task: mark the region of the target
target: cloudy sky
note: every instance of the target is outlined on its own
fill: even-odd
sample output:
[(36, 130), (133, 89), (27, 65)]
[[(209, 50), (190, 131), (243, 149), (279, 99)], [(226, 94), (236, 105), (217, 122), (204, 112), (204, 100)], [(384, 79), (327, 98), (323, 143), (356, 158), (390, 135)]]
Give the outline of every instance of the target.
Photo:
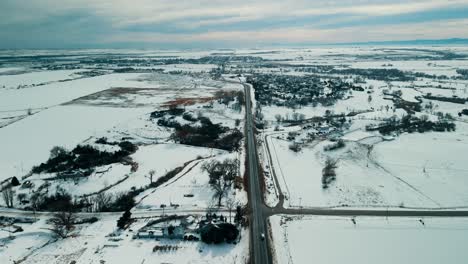
[(278, 45), (296, 45), (425, 39), (468, 38), (468, 0), (414, 0), (410, 1), (392, 0), (338, 0), (332, 1), (314, 0), (136, 0), (0, 0), (0, 48), (77, 48), (108, 47), (137, 48), (206, 48), (256, 47)]

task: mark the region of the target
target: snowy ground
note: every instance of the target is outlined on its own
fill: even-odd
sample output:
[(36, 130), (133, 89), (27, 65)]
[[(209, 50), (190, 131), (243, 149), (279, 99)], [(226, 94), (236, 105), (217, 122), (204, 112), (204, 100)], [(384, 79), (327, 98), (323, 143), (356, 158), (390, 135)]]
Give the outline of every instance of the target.
[(147, 108), (137, 108), (129, 109), (123, 108), (68, 106), (59, 106), (41, 112), (23, 119), (20, 121), (0, 129), (0, 138), (1, 152), (0, 166), (4, 173), (2, 179), (13, 176), (21, 177), (29, 172), (32, 167), (40, 164), (48, 159), (51, 149), (55, 146), (61, 146), (71, 149), (81, 142), (92, 136), (99, 136), (120, 123), (124, 123), (128, 120), (136, 118), (143, 114), (152, 111)]
[[(131, 157), (138, 165), (138, 171), (132, 172), (129, 165), (117, 163), (100, 167), (89, 177), (76, 180), (50, 180), (56, 174), (34, 174), (28, 178), (37, 188), (46, 182), (50, 184), (47, 190), (51, 193), (60, 187), (75, 198), (104, 191), (109, 194), (125, 193), (134, 188), (147, 187), (150, 183), (148, 175), (151, 170), (155, 170), (154, 181), (179, 166), (185, 168), (168, 182), (156, 189), (151, 187), (135, 198), (138, 208), (160, 214), (160, 204), (176, 204), (183, 210), (203, 210), (213, 205), (213, 191), (209, 185), (207, 173), (201, 170), (201, 165), (208, 160), (231, 158), (244, 159), (243, 149), (232, 153), (215, 149), (175, 144), (170, 138), (172, 130), (157, 125), (155, 120), (150, 118), (150, 112), (167, 109), (167, 104), (187, 99), (191, 103), (179, 105), (194, 116), (206, 116), (216, 123), (243, 131), (243, 125), (236, 120), (242, 120), (245, 112), (220, 103), (212, 98), (217, 91), (240, 91), (243, 85), (213, 80), (206, 76), (171, 75), (158, 73), (142, 74), (138, 73), (114, 74), (59, 82), (64, 79), (73, 78), (74, 71), (35, 72), (11, 75), (13, 68), (6, 68), (0, 78), (0, 167), (3, 172), (0, 181), (15, 175), (22, 181), (22, 176), (27, 175), (32, 167), (48, 160), (52, 146), (62, 146), (70, 150), (79, 144), (89, 144), (103, 150), (114, 151), (116, 146), (100, 145), (94, 142), (104, 136), (111, 141), (121, 142), (122, 138), (130, 138), (139, 148)], [(97, 223), (77, 226), (74, 236), (61, 240), (56, 240), (48, 229), (49, 225), (42, 218), (34, 224), (19, 224), (25, 230), (10, 237), (7, 231), (0, 230), (0, 263), (14, 263), (20, 259), (25, 263), (122, 263), (248, 263), (248, 230), (242, 230), (242, 237), (238, 244), (206, 245), (201, 242), (185, 242), (174, 240), (133, 240), (134, 231), (147, 223), (147, 219), (139, 220), (117, 237), (108, 236), (116, 230), (116, 223), (119, 213), (103, 214)], [(231, 190), (225, 199), (231, 198), (238, 204), (244, 204), (248, 201), (244, 190)], [(211, 70), (212, 66), (184, 65), (184, 71), (198, 72)], [(153, 252), (155, 245), (167, 245), (178, 249), (174, 250)], [(30, 193), (27, 189), (14, 187), (15, 194)], [(194, 194), (193, 198), (186, 198), (183, 194)], [(242, 160), (240, 164), (242, 175), (244, 167)], [(184, 123), (182, 117), (176, 117), (179, 122)], [(15, 207), (20, 205), (15, 198)], [(2, 198), (0, 206), (5, 206)]]
[[(88, 178), (74, 181), (51, 181), (51, 192), (59, 186), (77, 197), (105, 190), (114, 194), (149, 185), (149, 170), (156, 170), (155, 180), (176, 167), (186, 166), (174, 178), (157, 188), (147, 189), (136, 197), (138, 211), (159, 212), (162, 204), (176, 205), (185, 210), (198, 210), (213, 206), (213, 191), (209, 186), (207, 173), (201, 169), (203, 162), (237, 157), (240, 161), (240, 175), (243, 175), (245, 150), (232, 153), (210, 149), (174, 144), (170, 138), (172, 130), (158, 125), (150, 116), (151, 112), (178, 105), (194, 116), (202, 115), (231, 128), (243, 129), (244, 111), (216, 101), (214, 97), (217, 91), (241, 91), (243, 86), (233, 81), (246, 79), (235, 73), (221, 75), (231, 81), (212, 79), (206, 72), (218, 69), (217, 64), (160, 64), (131, 66), (140, 73), (114, 73), (120, 66), (112, 64), (89, 64), (78, 70), (60, 70), (48, 71), (37, 62), (15, 64), (1, 60), (0, 82), (0, 181), (13, 176), (20, 178), (28, 174), (32, 167), (46, 161), (53, 146), (63, 146), (71, 150), (78, 144), (89, 144), (102, 148), (113, 148), (95, 144), (96, 139), (103, 137), (116, 141), (129, 138), (140, 147), (131, 158), (140, 165), (136, 172), (130, 172), (130, 165), (116, 164), (101, 167)], [(465, 177), (468, 168), (464, 158), (468, 150), (468, 116), (458, 117), (458, 113), (468, 105), (421, 99), (428, 94), (450, 97), (467, 97), (468, 81), (460, 79), (432, 78), (419, 78), (411, 82), (389, 82), (365, 79), (361, 84), (366, 90), (349, 92), (333, 106), (305, 106), (296, 110), (275, 106), (263, 106), (263, 114), (271, 126), (266, 131), (271, 157), (271, 163), (265, 143), (258, 149), (267, 177), (267, 203), (273, 207), (278, 201), (279, 186), (286, 196), (284, 207), (321, 206), (444, 208), (468, 206), (468, 190)], [(358, 218), (356, 227), (349, 218), (316, 217), (288, 220), (280, 216), (274, 216), (272, 223), (279, 263), (331, 263), (356, 262), (363, 263), (408, 262), (407, 255), (416, 258), (410, 262), (435, 263), (454, 263), (466, 257), (460, 247), (465, 244), (467, 227), (461, 219), (424, 219), (425, 227), (416, 219)], [(5, 230), (0, 230), (0, 263), (12, 263), (25, 257), (23, 263), (88, 263), (246, 263), (248, 258), (248, 235), (245, 229), (239, 245), (211, 246), (187, 242), (131, 240), (132, 231), (126, 231), (114, 238), (106, 236), (115, 231), (116, 215), (110, 214), (94, 224), (79, 226), (76, 236), (54, 243), (44, 219), (32, 224), (20, 224), (26, 230), (10, 240)], [(319, 47), (307, 49), (277, 49), (260, 51), (256, 49), (212, 51), (152, 51), (122, 50), (118, 53), (129, 61), (145, 58), (197, 59), (206, 56), (251, 56), (274, 60), (285, 68), (256, 67), (255, 63), (227, 63), (227, 69), (301, 76), (309, 73), (294, 70), (287, 65), (327, 65), (342, 69), (393, 68), (439, 76), (458, 77), (457, 69), (468, 69), (468, 59), (447, 60), (440, 57), (446, 52), (468, 54), (467, 47), (398, 47)], [(414, 103), (422, 100), (423, 111), (416, 116), (428, 115), (429, 120), (437, 120), (436, 112), (448, 113), (456, 118), (457, 132), (394, 135), (393, 141), (388, 141), (376, 132), (365, 132), (365, 126), (393, 116), (401, 118), (406, 114), (405, 110), (393, 108), (393, 102), (384, 97), (383, 90), (401, 91), (403, 100)], [(365, 112), (346, 119), (350, 126), (343, 132), (346, 148), (325, 153), (324, 147), (334, 143), (324, 138), (317, 138), (297, 153), (292, 152), (286, 136), (289, 131), (299, 131), (298, 140), (304, 140), (311, 129), (288, 127), (276, 123), (275, 115), (292, 116), (296, 111), (308, 118), (332, 114)], [(107, 50), (78, 50), (74, 51), (0, 51), (1, 56), (28, 56), (65, 54), (69, 60), (79, 60), (117, 51)], [(337, 177), (327, 190), (322, 189), (321, 174), (325, 159), (330, 156), (338, 160)], [(247, 202), (246, 192), (234, 190), (227, 195), (241, 205)], [(38, 186), (54, 175), (42, 174), (28, 177)], [(177, 251), (153, 252), (154, 245), (176, 245)], [(102, 68), (105, 75), (90, 77), (78, 73)], [(130, 227), (135, 230), (145, 224), (147, 220), (139, 220)], [(51, 59), (47, 66), (61, 65), (60, 60)], [(345, 77), (322, 74), (321, 78)], [(177, 121), (185, 125), (187, 121), (177, 116)], [(276, 187), (272, 168), (279, 179)], [(433, 102), (433, 110), (423, 108)], [(272, 131), (277, 124), (281, 131)], [(164, 72), (151, 72), (154, 68)]]
[[(160, 187), (155, 189), (151, 189), (139, 195), (136, 199), (139, 203), (137, 206), (138, 209), (159, 209), (161, 204), (178, 204), (180, 209), (200, 209), (217, 207), (217, 201), (214, 197), (214, 191), (209, 185), (209, 175), (201, 168), (204, 163), (213, 160), (217, 160), (222, 161), (226, 159), (237, 159), (237, 153), (225, 153), (223, 154), (218, 154), (215, 158), (211, 158), (195, 161), (190, 164), (172, 180)], [(231, 190), (223, 200), (223, 204), (225, 199), (232, 199), (241, 204), (247, 204), (247, 196), (245, 192), (238, 190)]]
[[(467, 151), (467, 127), (461, 123), (457, 132), (447, 133), (403, 134), (393, 141), (382, 141), (381, 137), (361, 130), (357, 130), (343, 137), (347, 145), (344, 149), (326, 152), (323, 147), (333, 143), (328, 141), (316, 141), (303, 148), (298, 154), (289, 149), (290, 142), (283, 139), (279, 139), (274, 135), (267, 137), (275, 170), (280, 182), (281, 188), (288, 198), (285, 206), (389, 206), (426, 207), (431, 208), (464, 206), (468, 205), (468, 200), (465, 175), (468, 170), (463, 154)], [(336, 181), (327, 189), (322, 188), (321, 176), (325, 161), (328, 156), (338, 161), (337, 176)], [(428, 144), (437, 145), (438, 151), (427, 151)], [(376, 145), (367, 159), (368, 145)]]
[[(243, 88), (240, 84), (226, 83), (201, 78), (195, 79), (185, 76), (169, 76), (162, 74), (113, 74), (98, 77), (82, 79), (64, 83), (58, 83), (25, 89), (15, 90), (0, 90), (0, 107), (1, 113), (0, 126), (8, 124), (0, 130), (1, 159), (0, 167), (4, 173), (0, 180), (12, 176), (21, 176), (27, 174), (32, 167), (47, 160), (51, 148), (55, 146), (63, 146), (71, 149), (77, 144), (91, 137), (98, 137), (105, 136), (109, 133), (129, 136), (134, 135), (141, 140), (168, 137), (168, 133), (147, 121), (149, 113), (160, 108), (162, 104), (178, 98), (193, 98), (211, 96), (219, 89), (236, 90)], [(202, 110), (208, 117), (212, 116), (214, 122), (221, 122), (232, 127), (236, 119), (242, 119), (242, 112), (237, 112), (215, 105), (214, 109)], [(102, 97), (101, 91), (110, 89), (113, 87), (129, 87), (123, 95)], [(151, 93), (138, 93), (139, 89), (145, 89)], [(32, 109), (33, 115), (27, 115), (28, 109)], [(191, 106), (196, 112), (198, 106)], [(200, 85), (194, 88), (193, 83)]]
[[(196, 161), (199, 158), (205, 158), (224, 154), (223, 151), (213, 149), (198, 147), (193, 147), (176, 144), (157, 144), (159, 145), (140, 146), (137, 152), (132, 155), (133, 160), (139, 164), (139, 169), (135, 172), (130, 172), (130, 166), (117, 163), (101, 167), (95, 171), (106, 171), (103, 173), (94, 173), (85, 179), (65, 181), (61, 180), (49, 181), (50, 185), (49, 189), (52, 194), (59, 187), (65, 190), (73, 196), (80, 196), (95, 193), (103, 189), (107, 189), (106, 193), (117, 193), (126, 192), (133, 188), (139, 188), (147, 186), (150, 182), (148, 175), (151, 170), (155, 170), (154, 181), (164, 175), (169, 171), (177, 167), (182, 166), (189, 161), (193, 161), (197, 164), (203, 160)], [(208, 185), (208, 176), (204, 173), (200, 172), (191, 176), (196, 180), (203, 180), (204, 186), (200, 186), (205, 191), (207, 196), (213, 195)], [(35, 174), (27, 179), (32, 181), (37, 187), (46, 182), (43, 180), (55, 176), (52, 174)], [(165, 194), (176, 194), (165, 188), (155, 192), (159, 197), (163, 197), (168, 205), (171, 197)], [(172, 202), (177, 202), (177, 199), (173, 199)], [(157, 202), (163, 202), (159, 198)], [(108, 186), (113, 186), (110, 190)]]
[(381, 218), (359, 217), (355, 218), (356, 224), (354, 225), (351, 218), (343, 217), (304, 217), (274, 216), (270, 218), (274, 242), (274, 247), (277, 263), (299, 264), (304, 263), (332, 264), (339, 263), (423, 263), (427, 264), (446, 263), (465, 263), (468, 253), (465, 249), (465, 245), (468, 241), (468, 223), (466, 218), (426, 218), (422, 219), (416, 218)]
[[(50, 226), (42, 219), (33, 224), (20, 224), (25, 231), (15, 234), (10, 238), (6, 232), (0, 232), (0, 263), (9, 264), (18, 263), (14, 261), (22, 260), (22, 263), (70, 263), (74, 261), (78, 263), (181, 263), (191, 263), (195, 264), (202, 263), (247, 263), (249, 234), (244, 228), (241, 233), (241, 238), (237, 245), (230, 244), (212, 245), (207, 245), (201, 242), (188, 242), (177, 240), (132, 239), (137, 230), (146, 224), (148, 220), (137, 220), (127, 230), (116, 232), (116, 221), (119, 216), (105, 216), (96, 223), (77, 225), (73, 236), (63, 239), (56, 239), (48, 229)], [(153, 247), (158, 246), (172, 246), (177, 249), (153, 252)], [(113, 232), (117, 236), (110, 236)]]

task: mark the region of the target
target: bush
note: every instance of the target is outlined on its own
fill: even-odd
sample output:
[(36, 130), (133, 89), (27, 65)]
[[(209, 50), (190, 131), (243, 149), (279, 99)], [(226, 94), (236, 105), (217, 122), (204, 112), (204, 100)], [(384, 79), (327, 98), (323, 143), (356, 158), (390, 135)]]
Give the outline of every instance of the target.
[(134, 193), (130, 192), (126, 193), (122, 193), (118, 195), (113, 203), (109, 206), (108, 211), (112, 211), (116, 212), (121, 211), (127, 211), (131, 209), (131, 208), (135, 206)]
[(150, 185), (150, 187), (155, 188), (161, 185), (174, 177), (179, 173), (182, 171), (185, 166), (185, 163), (184, 166), (177, 167), (174, 169), (168, 172), (163, 176), (159, 178), (154, 182), (153, 181)]
[(155, 111), (150, 114), (151, 119), (152, 118), (160, 118), (165, 116), (168, 115), (178, 116), (184, 113), (185, 111), (184, 109), (178, 108), (172, 108), (167, 110)]
[[(72, 198), (70, 194), (64, 191), (59, 189), (56, 193), (50, 196), (46, 196), (41, 198), (43, 199), (39, 201), (35, 201), (37, 202), (36, 204), (37, 210), (50, 211), (62, 211), (60, 212), (74, 210), (75, 206), (72, 202)], [(37, 196), (36, 199), (38, 198)]]
[(337, 143), (330, 144), (324, 147), (325, 152), (326, 151), (330, 151), (338, 149), (345, 147), (345, 142), (341, 139), (336, 142)]
[(198, 119), (191, 114), (189, 113), (184, 113), (182, 116), (183, 119), (191, 122), (196, 122)]
[(126, 224), (130, 223), (131, 217), (131, 212), (128, 210), (126, 210), (123, 214), (117, 221), (117, 227), (121, 229), (123, 229), (128, 225)]
[(297, 152), (301, 151), (302, 148), (300, 144), (296, 142), (293, 143), (289, 145), (289, 149), (295, 152)]
[(322, 186), (325, 190), (326, 189), (328, 188), (330, 183), (334, 181), (336, 178), (336, 174), (335, 170), (337, 167), (337, 161), (329, 158), (328, 157), (325, 163), (325, 166), (322, 171)]
[(11, 185), (14, 186), (19, 186), (20, 184), (20, 183), (17, 177), (15, 175), (11, 180)]
[(181, 127), (181, 124), (172, 118), (162, 118), (157, 121), (157, 124), (160, 126), (171, 128), (176, 128), (176, 129)]

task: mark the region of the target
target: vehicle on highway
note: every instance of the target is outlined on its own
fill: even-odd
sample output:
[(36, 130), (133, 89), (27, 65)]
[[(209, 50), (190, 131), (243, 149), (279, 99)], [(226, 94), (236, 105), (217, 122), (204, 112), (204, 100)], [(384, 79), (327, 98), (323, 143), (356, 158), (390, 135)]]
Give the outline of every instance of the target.
[(265, 236), (264, 233), (260, 233), (262, 234), (260, 236), (261, 240), (265, 240)]

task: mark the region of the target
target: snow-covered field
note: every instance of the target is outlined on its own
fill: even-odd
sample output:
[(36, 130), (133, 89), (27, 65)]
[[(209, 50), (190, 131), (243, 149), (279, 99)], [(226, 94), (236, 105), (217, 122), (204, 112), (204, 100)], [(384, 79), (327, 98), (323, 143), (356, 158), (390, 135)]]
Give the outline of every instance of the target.
[[(74, 196), (81, 196), (99, 192), (105, 188), (107, 193), (112, 193), (116, 194), (126, 192), (133, 188), (141, 188), (150, 184), (150, 180), (147, 176), (151, 170), (155, 170), (154, 180), (164, 175), (169, 171), (177, 167), (182, 166), (187, 162), (192, 161), (197, 164), (204, 160), (197, 160), (209, 157), (218, 156), (223, 157), (223, 151), (206, 148), (189, 146), (176, 144), (159, 144), (155, 145), (141, 146), (136, 153), (132, 155), (132, 159), (139, 164), (139, 169), (135, 172), (131, 172), (129, 165), (117, 164), (113, 164), (96, 169), (105, 173), (94, 173), (85, 179), (74, 181), (61, 181), (59, 180), (50, 182), (50, 192), (54, 193), (57, 188), (63, 189)], [(199, 171), (190, 178), (195, 181), (203, 181), (198, 185), (191, 186), (192, 182), (186, 182), (188, 188), (195, 188), (197, 186), (203, 190), (202, 194), (206, 200), (200, 199), (205, 204), (211, 201), (212, 193), (208, 184), (208, 175), (202, 172)], [(166, 194), (172, 194), (174, 197), (171, 202), (176, 203), (180, 197), (175, 194), (182, 195), (180, 192), (173, 192), (172, 184), (170, 188), (161, 187), (159, 191), (151, 188), (149, 192), (153, 192), (157, 195), (158, 199), (147, 198), (155, 205), (158, 204), (158, 208), (161, 203), (169, 203), (171, 196)], [(36, 174), (28, 179), (38, 186), (44, 183), (46, 179), (55, 176), (50, 174)], [(191, 168), (191, 163), (186, 168)], [(184, 175), (183, 171), (178, 175)]]
[[(142, 137), (149, 136), (157, 137), (159, 133), (155, 127), (152, 133), (148, 136), (148, 121), (145, 115), (161, 107), (163, 103), (180, 98), (192, 98), (212, 96), (214, 92), (220, 89), (233, 90), (240, 89), (242, 85), (212, 81), (208, 79), (195, 79), (185, 76), (177, 77), (158, 74), (145, 75), (137, 74), (114, 74), (102, 76), (17, 90), (0, 90), (0, 109), (5, 117), (1, 124), (11, 124), (0, 129), (0, 154), (2, 158), (0, 162), (0, 167), (4, 173), (0, 180), (9, 177), (26, 175), (32, 167), (48, 159), (50, 148), (57, 146), (71, 148), (90, 137), (106, 136), (106, 132), (117, 130), (121, 135), (134, 132)], [(207, 109), (204, 113), (213, 113), (215, 121), (231, 124), (237, 119), (242, 118), (242, 114), (222, 109)], [(128, 87), (124, 93), (118, 95), (99, 96), (103, 90), (111, 89), (113, 87)], [(15, 117), (21, 115), (21, 122), (12, 122), (11, 116)], [(135, 92), (140, 88), (148, 90), (149, 94)], [(35, 114), (27, 116), (28, 108)], [(235, 116), (222, 115), (225, 111)], [(193, 88), (194, 83), (204, 85)]]
[(61, 146), (71, 149), (91, 136), (98, 136), (104, 133), (120, 123), (125, 123), (127, 120), (136, 118), (143, 114), (152, 111), (147, 108), (135, 108), (129, 109), (123, 108), (119, 108), (80, 106), (58, 106), (40, 112), (15, 123), (0, 129), (0, 144), (2, 147), (0, 150), (0, 167), (4, 173), (1, 179), (14, 176), (20, 177), (28, 173), (32, 167), (40, 164), (48, 159), (51, 149), (55, 146)]
[(350, 217), (312, 217), (274, 216), (270, 218), (274, 242), (274, 249), (277, 263), (299, 264), (314, 263), (320, 264), (355, 263), (369, 264), (374, 263), (423, 263), (427, 264), (450, 263), (465, 263), (468, 253), (465, 249), (465, 245), (468, 241), (468, 223), (466, 218), (383, 218), (355, 217), (355, 225)]
[[(458, 127), (459, 132), (447, 133), (403, 134), (393, 141), (382, 141), (381, 137), (361, 130), (357, 130), (343, 137), (346, 141), (346, 147), (340, 150), (325, 152), (323, 147), (333, 143), (328, 141), (315, 142), (304, 148), (297, 154), (289, 149), (289, 142), (274, 135), (267, 137), (275, 170), (278, 177), (282, 191), (288, 196), (287, 206), (353, 206), (357, 207), (368, 206), (387, 206), (426, 207), (430, 208), (466, 206), (468, 202), (466, 179), (465, 175), (468, 169), (464, 156), (467, 150), (468, 135), (464, 132), (468, 127), (462, 123)], [(323, 167), (327, 156), (338, 160), (338, 164), (336, 181), (327, 189), (323, 189), (321, 180)], [(368, 159), (368, 143), (375, 140), (375, 145)], [(438, 151), (432, 151), (428, 149), (429, 144), (435, 146)]]

